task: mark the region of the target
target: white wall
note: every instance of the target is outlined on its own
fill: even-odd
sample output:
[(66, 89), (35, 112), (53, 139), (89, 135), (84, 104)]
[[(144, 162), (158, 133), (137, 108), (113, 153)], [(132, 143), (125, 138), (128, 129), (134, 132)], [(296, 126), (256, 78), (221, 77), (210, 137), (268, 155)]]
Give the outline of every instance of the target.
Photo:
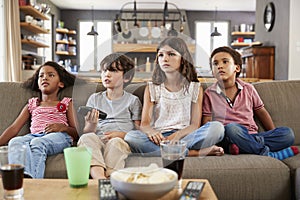
[(5, 79), (5, 59), (4, 61), (5, 57), (4, 51), (5, 47), (4, 37), (5, 33), (4, 16), (4, 0), (0, 0), (0, 81), (4, 81)]
[(299, 24), (300, 12), (299, 13), (300, 5), (300, 1), (298, 0), (290, 0), (290, 22), (289, 27), (290, 25), (289, 36), (289, 64), (288, 79), (294, 80), (298, 79), (299, 81), (300, 77), (300, 28)]

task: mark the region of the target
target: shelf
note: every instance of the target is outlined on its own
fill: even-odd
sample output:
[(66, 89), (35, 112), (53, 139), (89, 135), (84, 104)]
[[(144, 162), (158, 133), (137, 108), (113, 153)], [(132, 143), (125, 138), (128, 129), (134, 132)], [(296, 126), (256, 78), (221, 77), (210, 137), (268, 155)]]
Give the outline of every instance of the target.
[(56, 40), (56, 43), (59, 44), (68, 44), (70, 43), (66, 40)]
[(49, 31), (40, 27), (36, 25), (34, 25), (30, 23), (24, 22), (20, 22), (20, 26), (25, 29), (34, 33), (39, 34), (39, 33), (44, 34), (48, 34), (49, 32)]
[(33, 46), (39, 48), (48, 48), (49, 46), (40, 42), (34, 41), (35, 40), (22, 39), (21, 42), (23, 44), (25, 44)]
[(21, 6), (19, 7), (21, 11), (34, 17), (37, 18), (44, 20), (49, 20), (49, 18), (42, 13), (40, 12), (32, 6), (31, 5), (27, 5), (25, 6)]
[[(113, 52), (137, 52), (152, 53), (156, 53), (156, 49), (157, 51), (158, 44), (132, 44), (128, 43), (130, 44), (113, 44)], [(188, 47), (191, 53), (194, 53), (195, 51), (195, 45), (188, 45)]]
[(76, 33), (76, 31), (74, 30), (69, 30), (66, 28), (56, 28), (56, 32), (59, 33), (66, 34), (75, 35)]
[(240, 42), (238, 43), (231, 43), (231, 46), (238, 47), (244, 47), (249, 46), (252, 44), (250, 43), (246, 43)]
[(71, 46), (75, 46), (76, 45), (76, 41), (72, 41), (60, 40), (56, 40), (56, 44), (67, 44)]
[(234, 36), (255, 36), (255, 32), (232, 32), (231, 35)]
[(61, 55), (72, 56), (76, 56), (76, 53), (71, 53), (67, 51), (56, 51), (56, 53), (55, 51), (56, 55)]

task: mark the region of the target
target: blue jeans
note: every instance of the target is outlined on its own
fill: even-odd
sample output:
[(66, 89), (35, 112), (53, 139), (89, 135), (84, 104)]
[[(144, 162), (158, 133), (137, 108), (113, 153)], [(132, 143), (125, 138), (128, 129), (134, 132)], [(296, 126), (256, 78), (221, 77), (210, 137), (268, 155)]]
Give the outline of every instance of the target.
[(239, 124), (235, 123), (232, 123), (225, 126), (225, 136), (224, 140), (228, 140), (224, 143), (230, 144), (231, 143), (235, 144), (239, 147), (240, 153), (245, 153), (261, 155), (268, 155), (268, 152), (275, 152), (291, 146), (294, 142), (294, 134), (291, 128), (285, 127), (279, 127), (269, 131), (253, 134), (249, 134), (247, 128)]
[[(184, 137), (180, 140), (187, 142), (187, 147), (186, 151), (188, 154), (188, 150), (199, 150), (202, 148), (206, 148), (216, 144), (222, 140), (224, 136), (224, 126), (220, 122), (214, 121), (213, 122), (209, 122), (202, 126), (198, 129)], [(133, 153), (137, 153), (141, 154), (145, 156), (160, 156), (160, 146), (156, 144), (149, 140), (146, 134), (138, 130), (134, 130), (127, 133), (124, 139), (129, 145)], [(168, 136), (177, 131), (176, 130), (162, 133), (164, 137)]]
[(19, 136), (11, 139), (8, 145), (12, 145), (17, 143), (20, 144), (25, 144), (27, 149), (26, 152), (26, 157), (24, 173), (28, 174), (33, 178), (43, 178), (45, 170), (45, 164), (47, 157), (55, 154), (62, 153), (64, 148), (71, 146), (72, 142), (72, 138), (67, 133), (61, 132), (54, 132), (47, 134), (39, 134), (39, 136), (31, 134), (28, 134), (23, 136)]

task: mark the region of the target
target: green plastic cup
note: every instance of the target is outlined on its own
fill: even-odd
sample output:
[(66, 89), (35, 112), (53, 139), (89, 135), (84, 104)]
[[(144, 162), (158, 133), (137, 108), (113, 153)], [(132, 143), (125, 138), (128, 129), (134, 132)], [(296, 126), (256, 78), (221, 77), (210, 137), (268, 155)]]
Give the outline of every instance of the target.
[(90, 170), (91, 156), (91, 149), (84, 147), (70, 147), (65, 149), (64, 150), (64, 155), (66, 164), (68, 180), (69, 180), (70, 187), (75, 188), (87, 187), (88, 183)]

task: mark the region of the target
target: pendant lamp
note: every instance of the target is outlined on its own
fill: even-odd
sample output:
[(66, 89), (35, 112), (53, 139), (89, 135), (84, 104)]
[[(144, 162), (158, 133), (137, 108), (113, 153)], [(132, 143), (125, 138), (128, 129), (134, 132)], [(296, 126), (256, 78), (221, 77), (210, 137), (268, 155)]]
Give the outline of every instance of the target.
[[(212, 37), (217, 36), (222, 36), (222, 34), (218, 32), (217, 28), (215, 25), (214, 30), (211, 34), (210, 36)], [(214, 18), (215, 18), (214, 21), (215, 23), (216, 21), (217, 8), (215, 9)]]
[[(98, 34), (95, 29), (94, 26), (94, 25), (93, 26), (92, 24), (91, 31), (86, 34), (88, 35), (95, 36), (99, 35)], [(93, 5), (92, 7), (92, 20), (93, 24), (94, 24), (94, 12)]]

